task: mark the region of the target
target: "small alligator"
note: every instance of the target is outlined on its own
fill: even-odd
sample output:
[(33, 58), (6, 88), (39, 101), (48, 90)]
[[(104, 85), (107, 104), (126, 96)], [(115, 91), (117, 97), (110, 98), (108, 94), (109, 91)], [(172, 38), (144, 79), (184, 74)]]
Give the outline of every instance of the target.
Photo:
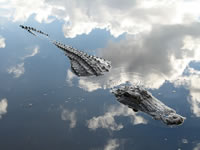
[(36, 28), (26, 26), (20, 25), (21, 28), (28, 31), (30, 33), (36, 36), (37, 35), (32, 32), (36, 32), (44, 35), (48, 37), (49, 35), (48, 34), (43, 32), (40, 30), (34, 29)]
[(118, 101), (123, 104), (128, 106), (128, 107), (133, 109), (133, 111), (138, 112), (136, 111), (141, 111), (146, 113), (153, 117), (156, 120), (160, 120), (164, 123), (168, 125), (179, 125), (183, 123), (185, 119), (186, 118), (176, 113), (176, 112), (174, 109), (170, 108), (153, 96), (152, 95), (151, 93), (140, 87), (124, 86), (119, 87), (121, 88), (115, 89), (111, 92), (114, 93)]

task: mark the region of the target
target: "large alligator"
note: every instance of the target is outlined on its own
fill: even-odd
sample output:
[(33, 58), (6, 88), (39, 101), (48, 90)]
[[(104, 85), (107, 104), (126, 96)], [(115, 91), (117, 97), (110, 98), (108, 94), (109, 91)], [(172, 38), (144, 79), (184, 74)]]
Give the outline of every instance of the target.
[(140, 87), (124, 86), (119, 87), (121, 88), (115, 89), (111, 92), (114, 93), (118, 101), (123, 104), (128, 106), (128, 107), (133, 109), (133, 111), (138, 112), (136, 111), (141, 111), (146, 113), (153, 117), (156, 120), (160, 120), (164, 122), (165, 124), (170, 125), (179, 125), (183, 123), (185, 119), (186, 118), (176, 113), (176, 112), (174, 109), (170, 108), (153, 96), (152, 95), (151, 93), (144, 89)]
[[(162, 120), (165, 124), (170, 125), (178, 125), (183, 123), (185, 118), (177, 114), (176, 111), (170, 108), (157, 99), (149, 92), (140, 87), (122, 86), (121, 87), (117, 89), (112, 91), (115, 95), (116, 96), (118, 101), (123, 104), (126, 105), (131, 108), (135, 111), (141, 111), (146, 113), (150, 115), (155, 119), (158, 120)], [(106, 60), (105, 59), (94, 56), (92, 56), (84, 52), (71, 47), (71, 46), (66, 45), (61, 43), (54, 40), (49, 40), (60, 49), (64, 51), (66, 55), (70, 60), (71, 66), (72, 71), (78, 76), (88, 76), (97, 75), (95, 76), (103, 75), (104, 72), (108, 72), (110, 70), (111, 66), (111, 62)], [(48, 38), (50, 38), (48, 34), (36, 29), (35, 28), (26, 26), (20, 25), (21, 28), (26, 30), (30, 33), (36, 36), (35, 32), (36, 33), (39, 33), (44, 35)]]
[[(109, 71), (111, 67), (111, 62), (99, 57), (93, 56), (88, 54), (84, 52), (71, 47), (71, 46), (66, 45), (61, 43), (54, 40), (49, 40), (60, 49), (63, 50), (70, 60), (71, 66), (72, 71), (78, 76), (90, 76), (97, 75), (95, 76), (103, 75), (104, 72), (109, 72)], [(20, 25), (21, 28), (36, 36), (36, 33), (39, 33), (46, 36), (48, 38), (49, 38), (49, 34), (45, 33), (40, 30), (34, 29), (36, 28)]]

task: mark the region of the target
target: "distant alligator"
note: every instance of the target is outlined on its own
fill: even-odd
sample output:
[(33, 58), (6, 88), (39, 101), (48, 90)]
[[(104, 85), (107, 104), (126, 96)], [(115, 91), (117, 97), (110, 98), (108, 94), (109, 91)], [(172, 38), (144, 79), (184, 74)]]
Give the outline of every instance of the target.
[(36, 32), (44, 35), (48, 37), (49, 35), (48, 34), (43, 32), (40, 30), (34, 29), (36, 28), (26, 26), (20, 25), (21, 28), (26, 30), (30, 33), (36, 36), (37, 35), (32, 32)]
[[(92, 56), (84, 52), (71, 47), (71, 46), (66, 45), (61, 43), (54, 40), (52, 40), (50, 41), (60, 49), (63, 50), (70, 60), (71, 66), (72, 71), (78, 76), (90, 76), (97, 75), (95, 76), (103, 75), (104, 72), (109, 72), (109, 71), (111, 67), (111, 62), (106, 60), (105, 59), (94, 56)], [(35, 28), (26, 26), (20, 25), (21, 28), (26, 30), (30, 33), (36, 36), (35, 32), (42, 34), (48, 37), (49, 39), (49, 35), (48, 34), (36, 29)]]
[(170, 108), (157, 99), (149, 92), (140, 87), (122, 86), (121, 87), (112, 91), (115, 95), (118, 101), (123, 104), (128, 106), (128, 107), (133, 109), (135, 112), (140, 111), (144, 112), (148, 114), (154, 118), (156, 120), (162, 120), (165, 124), (170, 125), (179, 125), (183, 123), (185, 119), (185, 117), (180, 116), (182, 115), (177, 114), (175, 110)]

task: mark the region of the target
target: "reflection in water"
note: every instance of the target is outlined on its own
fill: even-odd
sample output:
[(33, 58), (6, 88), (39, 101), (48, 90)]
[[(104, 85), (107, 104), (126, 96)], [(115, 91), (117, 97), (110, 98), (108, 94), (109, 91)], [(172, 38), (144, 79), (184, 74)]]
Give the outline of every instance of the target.
[(96, 89), (101, 88), (111, 88), (127, 82), (134, 84), (137, 79), (144, 87), (157, 89), (162, 86), (165, 81), (167, 80), (171, 82), (180, 77), (188, 66), (191, 61), (198, 61), (200, 57), (200, 30), (198, 30), (200, 23), (193, 23), (189, 25), (167, 25), (163, 26), (155, 25), (151, 32), (141, 34), (140, 36), (131, 36), (127, 35), (125, 39), (120, 41), (116, 43), (112, 42), (109, 43), (108, 46), (100, 51), (101, 55), (112, 62), (112, 70), (108, 73), (98, 79), (92, 78), (82, 78), (79, 80), (84, 80), (85, 85), (85, 89), (89, 89), (91, 81), (97, 85)]
[(76, 126), (77, 121), (76, 116), (76, 110), (69, 111), (68, 109), (62, 108), (61, 107), (62, 112), (61, 113), (61, 119), (65, 121), (70, 121), (70, 128), (75, 128)]
[(16, 66), (13, 66), (7, 69), (7, 71), (9, 74), (13, 74), (15, 78), (19, 78), (20, 76), (24, 74), (25, 70), (24, 65), (24, 63), (19, 63), (21, 64), (17, 64)]
[(24, 60), (30, 57), (32, 57), (39, 53), (39, 47), (37, 46), (32, 50), (34, 51), (30, 54), (28, 54), (21, 58)]
[(5, 48), (6, 44), (5, 42), (5, 38), (3, 38), (0, 34), (0, 48)]
[(200, 143), (199, 143), (192, 149), (195, 150), (199, 150), (200, 148)]
[(200, 117), (200, 92), (199, 94), (200, 88), (200, 71), (196, 70), (192, 69), (194, 68), (190, 68), (186, 71), (190, 74), (186, 76), (184, 76), (175, 81), (175, 85), (178, 87), (182, 85), (183, 85), (187, 88), (189, 89), (190, 95), (188, 98), (188, 100), (191, 104), (191, 109), (193, 113), (196, 117)]
[(25, 73), (25, 70), (24, 65), (25, 59), (30, 58), (28, 57), (32, 57), (39, 53), (39, 49), (37, 46), (32, 50), (34, 51), (30, 54), (26, 55), (25, 56), (21, 58), (21, 59), (24, 61), (14, 66), (9, 67), (7, 70), (7, 71), (9, 74), (13, 74), (15, 78), (18, 78)]
[[(20, 49), (20, 42), (30, 44), (27, 39), (15, 41), (21, 34), (15, 28), (19, 20), (27, 24), (33, 24), (42, 28), (50, 28), (52, 32), (56, 30), (57, 36), (62, 37), (58, 27), (62, 26), (65, 37), (77, 37), (73, 39), (67, 38), (75, 47), (90, 47), (91, 44), (93, 49), (105, 46), (100, 44), (103, 41), (101, 37), (102, 32), (91, 35), (80, 35), (84, 33), (88, 34), (94, 29), (105, 29), (109, 35), (116, 37), (125, 33), (120, 37), (121, 41), (112, 38), (115, 42), (110, 41), (106, 47), (99, 50), (102, 57), (112, 61), (113, 69), (102, 76), (85, 78), (78, 78), (69, 70), (66, 79), (70, 85), (76, 85), (78, 79), (78, 86), (91, 93), (85, 92), (75, 87), (63, 87), (63, 75), (65, 72), (64, 59), (56, 57), (47, 61), (50, 65), (31, 59), (24, 61), (28, 56), (19, 60), (22, 61), (12, 66), (11, 73), (16, 77), (22, 77), (14, 80), (4, 75), (0, 70), (0, 74), (2, 84), (0, 93), (5, 97), (10, 96), (9, 101), (10, 114), (14, 116), (1, 122), (1, 130), (0, 143), (2, 149), (14, 149), (8, 145), (12, 141), (15, 149), (22, 149), (27, 146), (30, 149), (41, 149), (41, 147), (49, 149), (89, 149), (92, 147), (98, 147), (106, 149), (121, 149), (121, 144), (119, 139), (130, 139), (126, 144), (125, 149), (193, 149), (200, 149), (199, 144), (193, 145), (193, 141), (199, 141), (199, 136), (196, 132), (198, 128), (200, 112), (199, 77), (199, 73), (192, 73), (189, 63), (191, 61), (198, 61), (200, 57), (199, 52), (200, 39), (199, 22), (200, 11), (199, 6), (199, 0), (194, 0), (190, 1), (186, 0), (148, 0), (127, 0), (126, 2), (118, 0), (87, 1), (89, 0), (77, 1), (34, 0), (24, 1), (19, 0), (11, 1), (13, 0), (6, 1), (4, 0), (0, 2), (0, 24), (2, 24), (2, 17), (13, 21), (11, 25), (9, 20), (5, 25), (3, 41), (0, 47), (5, 47), (5, 50), (1, 49), (1, 57), (13, 61), (10, 57), (3, 57), (14, 55), (13, 51), (9, 51), (14, 45), (18, 45), (17, 49)], [(131, 118), (132, 124), (139, 122), (144, 122), (144, 118), (140, 116), (125, 106), (120, 105), (120, 107), (124, 107), (123, 114), (108, 109), (104, 115), (99, 109), (111, 103), (115, 106), (117, 101), (112, 100), (113, 96), (108, 94), (106, 90), (101, 90), (90, 92), (99, 89), (109, 89), (128, 82), (131, 84), (150, 88), (152, 92), (160, 92), (163, 94), (158, 96), (166, 105), (176, 108), (176, 111), (187, 116), (188, 121), (181, 126), (172, 129), (170, 128), (161, 127), (157, 124), (132, 126), (121, 118)], [(88, 97), (81, 103), (74, 103), (73, 107), (67, 99), (67, 111), (63, 108), (62, 114), (58, 114), (55, 118), (49, 113), (44, 115), (45, 106), (54, 102), (59, 105), (74, 93), (78, 97)], [(60, 88), (53, 93), (47, 93), (40, 99), (28, 102), (28, 104), (35, 104), (30, 110), (31, 114), (21, 112), (17, 107), (20, 100), (25, 101), (26, 94), (32, 97), (40, 97), (38, 93), (47, 88), (52, 89), (59, 86)], [(70, 132), (63, 132), (66, 126), (62, 128), (63, 122), (59, 117), (63, 119), (69, 122), (69, 126), (77, 128)], [(26, 76), (21, 76), (29, 66), (25, 64), (28, 63), (38, 65), (37, 67), (29, 68), (32, 72)], [(84, 123), (77, 121), (78, 116), (82, 109), (88, 110), (87, 116), (81, 116)], [(45, 47), (42, 55), (46, 52), (50, 56), (55, 55), (46, 47), (45, 42), (40, 45)], [(86, 125), (97, 132), (90, 132), (85, 129), (85, 121), (91, 118)], [(96, 128), (108, 128), (110, 135), (105, 134), (104, 130)], [(2, 59), (1, 67), (7, 68), (5, 61)], [(48, 126), (51, 121), (55, 121), (57, 125)], [(12, 130), (13, 123), (18, 130)], [(196, 117), (192, 117), (189, 108)], [(41, 70), (37, 75), (35, 69)], [(181, 85), (188, 88), (183, 90)], [(187, 96), (189, 104), (185, 101)], [(18, 131), (13, 134), (11, 131)], [(41, 24), (51, 22), (51, 24)], [(171, 93), (171, 91), (176, 91), (176, 93)], [(95, 96), (90, 100), (90, 96)], [(42, 115), (38, 119), (38, 114)], [(17, 122), (13, 118), (21, 121)], [(112, 132), (114, 129), (119, 131)], [(23, 127), (26, 122), (26, 128)], [(90, 40), (86, 40), (89, 36)], [(187, 74), (187, 69), (190, 70)], [(51, 99), (56, 99), (56, 102)], [(35, 130), (36, 125), (38, 130)], [(79, 133), (84, 133), (83, 136)], [(52, 70), (48, 72), (45, 70)]]
[(152, 0), (148, 1), (144, 0), (127, 0), (125, 3), (119, 0), (115, 1), (109, 1), (105, 0), (99, 1), (95, 1), (85, 0), (80, 2), (79, 0), (73, 0), (73, 2), (69, 0), (64, 1), (48, 0), (32, 0), (26, 1), (16, 0), (14, 1), (9, 1), (6, 3), (2, 3), (1, 7), (5, 9), (1, 11), (1, 16), (11, 19), (14, 21), (25, 21), (33, 14), (35, 14), (35, 20), (41, 23), (44, 22), (49, 23), (56, 19), (60, 20), (61, 18), (64, 22), (63, 31), (66, 37), (76, 37), (77, 35), (90, 33), (93, 29), (97, 28), (106, 29), (110, 31), (110, 33), (116, 37), (125, 32), (132, 34), (140, 33), (146, 31), (150, 31), (152, 27), (156, 24), (188, 24), (192, 22), (198, 21), (200, 13), (198, 8), (199, 2), (198, 0), (187, 1), (183, 0), (173, 1), (175, 0)]
[(104, 149), (105, 150), (113, 150), (117, 149), (120, 145), (118, 140), (116, 139), (110, 139)]
[(1, 120), (3, 114), (4, 116), (7, 112), (7, 109), (8, 103), (6, 98), (5, 98), (1, 100), (0, 101), (0, 118)]
[(182, 139), (182, 143), (184, 144), (188, 144), (188, 140), (186, 139)]
[(123, 124), (122, 123), (118, 124), (116, 123), (115, 118), (121, 116), (125, 116), (130, 118), (133, 125), (142, 124), (147, 124), (147, 120), (146, 120), (141, 116), (137, 115), (137, 113), (133, 112), (132, 109), (129, 108), (123, 105), (116, 106), (114, 105), (110, 107), (109, 107), (107, 112), (104, 115), (100, 116), (91, 118), (93, 119), (88, 120), (88, 128), (92, 130), (96, 130), (98, 128), (102, 128), (109, 129), (113, 131), (120, 130), (123, 128)]

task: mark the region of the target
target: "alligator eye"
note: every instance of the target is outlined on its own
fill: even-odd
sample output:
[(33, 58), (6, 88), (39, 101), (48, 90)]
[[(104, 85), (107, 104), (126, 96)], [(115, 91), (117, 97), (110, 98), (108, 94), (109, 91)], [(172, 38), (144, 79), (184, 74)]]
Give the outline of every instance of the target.
[(124, 94), (125, 97), (130, 97), (130, 94), (126, 92)]

